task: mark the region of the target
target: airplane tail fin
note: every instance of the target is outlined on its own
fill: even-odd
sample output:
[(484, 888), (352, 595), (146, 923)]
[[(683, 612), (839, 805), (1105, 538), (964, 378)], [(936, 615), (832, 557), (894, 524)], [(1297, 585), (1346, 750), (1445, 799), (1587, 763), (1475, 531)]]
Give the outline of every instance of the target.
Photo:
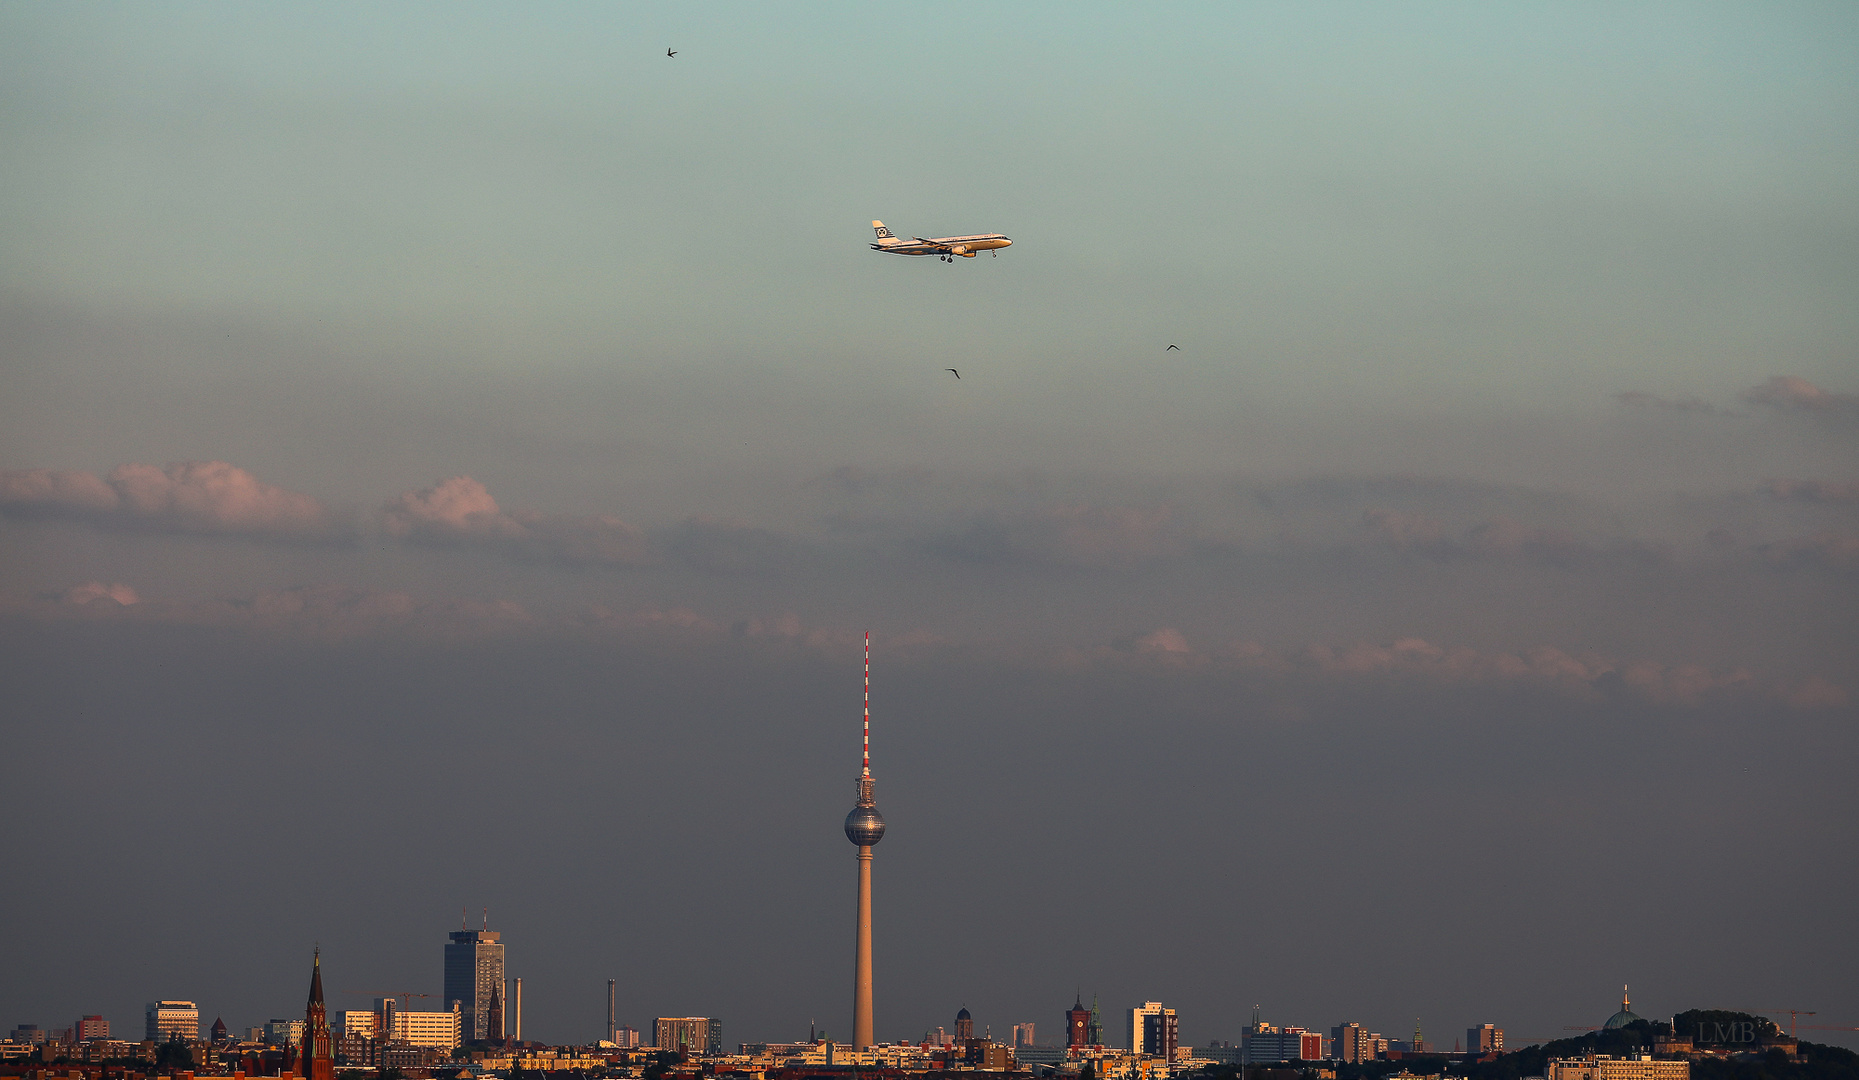
[(894, 237), (892, 233), (881, 221), (874, 220), (872, 224), (877, 238), (881, 240)]

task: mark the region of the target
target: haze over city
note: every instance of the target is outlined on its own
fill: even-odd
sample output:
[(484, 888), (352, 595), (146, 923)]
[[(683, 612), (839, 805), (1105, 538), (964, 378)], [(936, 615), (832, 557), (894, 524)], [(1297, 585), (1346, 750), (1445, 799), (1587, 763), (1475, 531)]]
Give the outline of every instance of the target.
[[(0, 9), (0, 732), (12, 857), (0, 1025), (99, 1014), (135, 1029), (147, 1001), (185, 997), (237, 1029), (300, 1011), (313, 946), (335, 1011), (396, 991), (440, 993), (440, 950), (462, 907), (500, 932), (536, 1040), (601, 1038), (610, 978), (621, 1023), (717, 1016), (729, 1044), (851, 1030), (855, 859), (843, 827), (859, 772), (863, 634), (871, 632), (871, 763), (886, 829), (872, 861), (875, 1036), (915, 1040), (965, 1007), (997, 1036), (1096, 996), (1109, 1013), (1156, 999), (1178, 1010), (1183, 1045), (1235, 1039), (1251, 1017), (1442, 1036), (1496, 1022), (1518, 1043), (1602, 1022), (1631, 983), (1636, 1013), (1795, 1007), (1858, 1026), (1859, 803), (1859, 8), (1825, 5), (935, 5), (9, 5)], [(874, 219), (907, 238), (1001, 232), (1013, 247), (949, 264), (870, 251)]]

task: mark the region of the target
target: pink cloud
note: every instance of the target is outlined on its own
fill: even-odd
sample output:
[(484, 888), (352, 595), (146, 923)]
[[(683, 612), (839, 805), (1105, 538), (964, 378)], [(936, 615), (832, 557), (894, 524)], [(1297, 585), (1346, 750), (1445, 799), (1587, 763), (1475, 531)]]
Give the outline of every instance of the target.
[(88, 472), (33, 469), (0, 472), (0, 510), (18, 516), (82, 520), (101, 527), (294, 539), (332, 538), (340, 532), (329, 510), (313, 497), (264, 483), (245, 470), (222, 461), (189, 461), (166, 465), (123, 464), (101, 479)]
[(61, 597), (64, 602), (72, 604), (86, 604), (99, 600), (107, 600), (124, 607), (139, 603), (139, 597), (136, 591), (128, 585), (116, 583), (91, 582), (65, 590)]
[(1791, 409), (1832, 416), (1859, 417), (1859, 395), (1846, 394), (1829, 391), (1796, 376), (1775, 376), (1763, 383), (1744, 391), (1741, 396), (1744, 400), (1777, 408)]
[(482, 544), (522, 559), (580, 564), (633, 565), (647, 561), (649, 554), (643, 531), (611, 515), (576, 516), (502, 511), (484, 485), (468, 476), (456, 476), (422, 490), (405, 492), (382, 508), (383, 527), (391, 537), (429, 544)]

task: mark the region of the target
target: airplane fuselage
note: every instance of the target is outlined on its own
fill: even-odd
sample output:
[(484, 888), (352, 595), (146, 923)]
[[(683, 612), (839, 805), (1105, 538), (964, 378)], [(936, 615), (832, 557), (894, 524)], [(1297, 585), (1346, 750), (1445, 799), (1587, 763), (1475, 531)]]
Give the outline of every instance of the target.
[(1010, 246), (1013, 240), (1001, 234), (979, 234), (933, 238), (912, 237), (908, 239), (895, 236), (880, 222), (874, 220), (873, 225), (878, 239), (869, 246), (874, 250), (892, 254), (911, 256), (925, 256), (934, 255), (948, 260), (956, 257), (973, 258), (983, 251), (992, 251)]

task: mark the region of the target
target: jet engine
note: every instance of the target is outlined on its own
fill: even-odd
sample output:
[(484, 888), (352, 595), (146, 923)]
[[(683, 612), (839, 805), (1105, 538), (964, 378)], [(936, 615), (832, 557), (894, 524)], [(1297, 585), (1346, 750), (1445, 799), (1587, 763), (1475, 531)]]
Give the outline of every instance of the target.
[(957, 256), (968, 257), (973, 257), (972, 253), (963, 245), (957, 245), (951, 249), (951, 253)]

